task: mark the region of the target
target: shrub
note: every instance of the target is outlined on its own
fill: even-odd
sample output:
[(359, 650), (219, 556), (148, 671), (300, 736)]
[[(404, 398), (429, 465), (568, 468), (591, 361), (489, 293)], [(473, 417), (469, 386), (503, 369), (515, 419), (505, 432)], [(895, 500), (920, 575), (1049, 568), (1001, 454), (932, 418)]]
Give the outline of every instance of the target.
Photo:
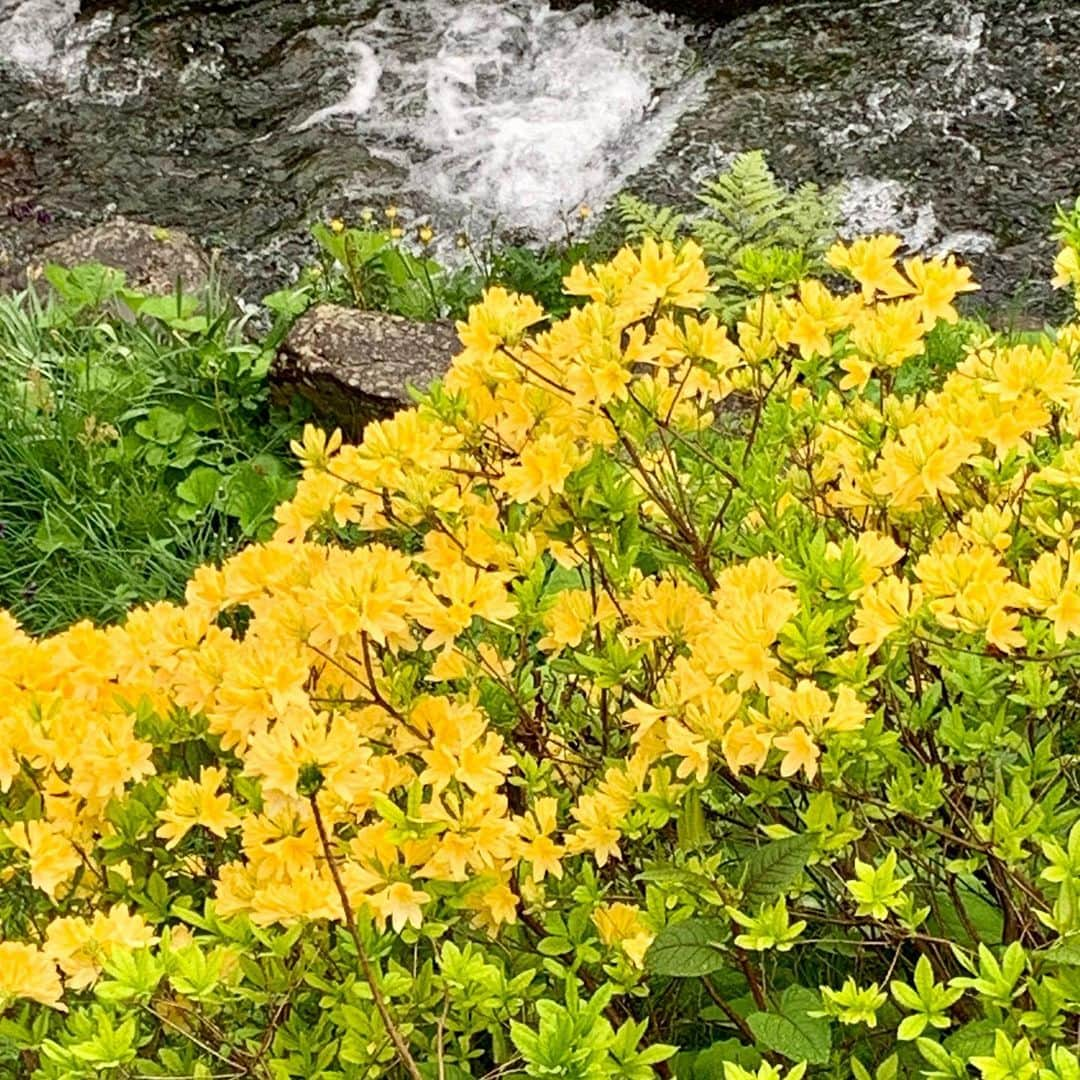
[(97, 265), (69, 269), (49, 267), (52, 297), (42, 304), (33, 292), (0, 298), (0, 601), (36, 632), (54, 630), (82, 618), (115, 620), (137, 601), (182, 596), (183, 583), (198, 564), (230, 554), (243, 541), (273, 532), (273, 507), (290, 493), (293, 476), (282, 455), (295, 428), (284, 414), (271, 417), (265, 373), (270, 354), (243, 334), (243, 328), (224, 304), (203, 304), (194, 296), (150, 297), (125, 287), (123, 274)]
[(1071, 324), (1029, 345), (976, 336), (953, 372), (907, 378), (972, 281), (953, 260), (896, 259), (899, 240), (885, 237), (832, 247), (828, 263), (856, 284), (843, 293), (808, 278), (792, 296), (755, 298), (732, 332), (702, 311), (711, 287), (699, 247), (653, 242), (567, 276), (567, 292), (588, 301), (551, 325), (532, 299), (493, 288), (459, 327), (463, 348), (446, 379), (414, 408), (371, 426), (357, 447), (309, 429), (296, 447), (305, 471), (294, 498), (277, 509), (277, 535), (191, 577), (185, 602), (132, 610), (123, 626), (34, 639), (3, 623), (0, 784), (5, 792), (0, 907), (0, 1030), (12, 1075), (351, 1077), (780, 1077), (1077, 1077), (1079, 824), (1075, 781), (1080, 572), (1071, 541), (1080, 480), (1080, 328)]

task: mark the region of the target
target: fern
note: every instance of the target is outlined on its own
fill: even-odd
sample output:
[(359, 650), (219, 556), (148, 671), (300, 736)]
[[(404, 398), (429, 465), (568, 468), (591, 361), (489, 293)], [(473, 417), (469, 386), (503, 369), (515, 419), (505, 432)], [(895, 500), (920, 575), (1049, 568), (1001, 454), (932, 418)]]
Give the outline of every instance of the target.
[(633, 242), (640, 242), (648, 237), (659, 241), (674, 241), (681, 234), (686, 216), (672, 207), (660, 207), (628, 193), (619, 196), (616, 209), (627, 239)]
[(835, 237), (839, 203), (834, 193), (823, 193), (815, 184), (805, 184), (791, 192), (772, 172), (762, 151), (739, 154), (724, 173), (705, 184), (697, 197), (703, 208), (700, 214), (689, 216), (669, 207), (661, 207), (626, 193), (619, 197), (616, 209), (628, 241), (639, 242), (646, 237), (674, 241), (688, 233), (701, 245), (718, 290), (714, 306), (726, 316), (739, 312), (749, 297), (765, 291), (786, 292), (801, 278), (825, 271), (823, 256), (827, 246)]

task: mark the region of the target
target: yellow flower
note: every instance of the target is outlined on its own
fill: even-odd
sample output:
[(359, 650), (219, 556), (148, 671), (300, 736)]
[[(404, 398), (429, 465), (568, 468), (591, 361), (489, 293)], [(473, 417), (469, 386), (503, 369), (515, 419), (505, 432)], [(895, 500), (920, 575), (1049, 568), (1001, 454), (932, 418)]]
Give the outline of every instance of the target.
[(474, 911), (473, 924), (494, 934), (505, 924), (514, 924), (517, 920), (518, 898), (505, 882), (501, 881), (475, 889), (466, 897), (467, 906)]
[(1059, 289), (1074, 285), (1080, 285), (1080, 251), (1075, 247), (1069, 246), (1062, 249), (1057, 255), (1054, 262), (1054, 275), (1051, 282), (1052, 286)]
[(225, 838), (228, 829), (240, 825), (240, 817), (230, 809), (231, 798), (228, 794), (218, 794), (218, 790), (227, 780), (227, 770), (216, 767), (203, 767), (198, 781), (182, 778), (172, 784), (164, 807), (158, 811), (158, 818), (164, 822), (157, 830), (156, 835), (166, 840), (166, 848), (174, 848), (193, 827), (202, 826), (218, 837)]
[(324, 431), (310, 424), (305, 424), (301, 441), (290, 440), (290, 448), (305, 470), (318, 470), (326, 467), (342, 445), (342, 432), (337, 428), (329, 438)]
[(380, 918), (389, 921), (395, 932), (400, 933), (408, 924), (419, 929), (423, 919), (422, 905), (431, 901), (429, 894), (416, 889), (404, 882), (395, 882), (369, 898), (369, 902)]
[(911, 284), (896, 270), (895, 257), (902, 242), (898, 237), (889, 235), (854, 240), (853, 244), (836, 243), (826, 254), (827, 263), (837, 269), (848, 271), (862, 287), (863, 297), (869, 303), (879, 294), (889, 298), (909, 295), (913, 290)]
[(622, 902), (599, 905), (593, 912), (592, 919), (603, 944), (620, 948), (636, 967), (642, 967), (645, 955), (656, 936), (645, 924), (638, 909)]
[(954, 324), (959, 317), (953, 303), (958, 294), (977, 290), (979, 286), (973, 282), (971, 272), (968, 267), (958, 265), (954, 256), (950, 255), (945, 260), (935, 259), (927, 261), (920, 257), (907, 258), (904, 263), (904, 271), (916, 289), (916, 302), (922, 307), (924, 323), (929, 327), (939, 320)]
[(345, 222), (339, 218), (334, 218), (329, 222), (330, 229), (336, 234), (340, 234), (344, 232), (346, 227)]
[(33, 820), (27, 823), (18, 822), (8, 828), (9, 839), (29, 857), (32, 884), (54, 899), (61, 888), (69, 883), (82, 861), (76, 849), (65, 836), (63, 830), (43, 820)]
[(12, 941), (2, 941), (0, 945), (0, 1015), (4, 1012), (12, 999), (22, 998), (55, 1008), (61, 1009), (62, 986), (56, 966), (48, 956), (30, 945)]
[(527, 445), (518, 457), (518, 462), (508, 467), (499, 484), (500, 489), (518, 503), (543, 502), (564, 491), (565, 484), (577, 462), (577, 455), (572, 444), (568, 445), (566, 440), (550, 434), (541, 436)]
[(808, 780), (813, 780), (817, 774), (820, 751), (803, 727), (797, 726), (788, 733), (774, 738), (773, 745), (778, 749), (785, 752), (780, 764), (780, 774), (784, 777), (792, 776), (800, 770), (804, 771)]
[(44, 951), (63, 971), (71, 988), (83, 989), (95, 983), (106, 960), (114, 949), (133, 950), (153, 944), (157, 939), (141, 915), (130, 913), (126, 904), (115, 904), (108, 913), (98, 912), (90, 920), (72, 916), (55, 919), (47, 928)]

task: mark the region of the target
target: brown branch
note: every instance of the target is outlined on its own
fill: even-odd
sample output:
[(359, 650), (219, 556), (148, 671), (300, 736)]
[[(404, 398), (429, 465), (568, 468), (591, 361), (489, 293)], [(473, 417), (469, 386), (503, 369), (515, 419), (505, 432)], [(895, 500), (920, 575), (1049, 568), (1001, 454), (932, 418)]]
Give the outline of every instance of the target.
[(317, 799), (317, 793), (312, 793), (309, 798), (317, 831), (331, 877), (341, 903), (346, 924), (355, 946), (363, 975), (371, 990), (377, 1011), (403, 1065), (413, 1080), (424, 1080), (422, 1075), (399, 1028), (393, 1020), (361, 938), (352, 906), (343, 883)]

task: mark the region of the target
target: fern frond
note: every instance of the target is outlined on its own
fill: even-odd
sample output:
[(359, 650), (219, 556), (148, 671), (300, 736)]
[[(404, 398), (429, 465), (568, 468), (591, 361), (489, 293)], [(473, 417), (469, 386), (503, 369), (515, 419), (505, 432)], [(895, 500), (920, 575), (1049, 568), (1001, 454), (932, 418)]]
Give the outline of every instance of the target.
[(650, 238), (660, 241), (674, 241), (682, 230), (685, 218), (683, 214), (672, 207), (661, 207), (624, 192), (617, 200), (616, 211), (623, 226), (628, 240), (635, 242)]

